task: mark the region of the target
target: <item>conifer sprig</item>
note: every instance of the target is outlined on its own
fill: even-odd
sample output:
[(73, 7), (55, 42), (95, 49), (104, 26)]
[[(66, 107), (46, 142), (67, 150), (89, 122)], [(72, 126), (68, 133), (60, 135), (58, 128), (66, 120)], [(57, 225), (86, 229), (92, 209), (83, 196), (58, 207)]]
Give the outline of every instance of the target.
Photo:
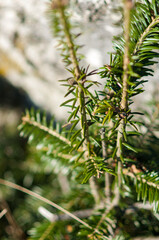
[[(88, 168), (88, 174), (86, 170), (85, 174), (87, 173), (87, 177), (84, 179), (89, 179), (92, 175), (99, 176), (100, 169), (98, 169), (98, 165), (94, 159), (94, 154), (91, 150), (91, 144), (89, 134), (88, 113), (89, 115), (89, 121), (92, 120), (92, 115), (90, 110), (86, 107), (86, 99), (88, 99), (87, 101), (95, 101), (94, 96), (90, 93), (89, 88), (93, 85), (98, 83), (93, 81), (87, 80), (87, 77), (96, 73), (93, 71), (88, 73), (88, 67), (84, 68), (79, 66), (79, 61), (77, 55), (77, 51), (78, 47), (74, 43), (71, 31), (72, 28), (68, 17), (66, 11), (67, 5), (61, 6), (53, 10), (54, 13), (59, 20), (58, 21), (59, 25), (58, 29), (62, 29), (65, 36), (66, 43), (62, 42), (59, 44), (63, 45), (62, 49), (64, 49), (66, 56), (69, 56), (69, 65), (71, 62), (73, 69), (68, 69), (71, 74), (72, 72), (72, 78), (69, 78), (66, 85), (68, 84), (68, 91), (66, 94), (67, 97), (70, 93), (74, 96), (72, 99), (68, 100), (61, 105), (65, 105), (69, 102), (73, 102), (72, 108), (73, 110), (68, 119), (69, 122), (72, 118), (73, 130), (77, 124), (80, 123), (80, 130), (75, 131), (71, 139), (72, 143), (76, 144), (76, 148), (82, 145), (85, 152), (84, 156), (86, 163), (86, 169)], [(75, 142), (75, 141), (80, 135), (80, 142)], [(91, 163), (91, 167), (87, 167), (89, 164), (87, 163)], [(94, 188), (94, 193), (95, 191), (98, 196), (97, 190), (96, 192)], [(97, 187), (93, 184), (95, 189)]]
[[(143, 92), (142, 86), (148, 80), (141, 78), (152, 74), (152, 70), (150, 66), (157, 62), (153, 58), (158, 58), (159, 56), (158, 52), (155, 50), (159, 50), (159, 44), (158, 35), (159, 27), (158, 20), (159, 14), (158, 1), (153, 1), (152, 3), (149, 1), (145, 1), (145, 3), (135, 3), (134, 7), (131, 11), (130, 15), (129, 38), (129, 52), (128, 56), (129, 60), (127, 66), (126, 74), (124, 74), (124, 61), (127, 57), (124, 58), (124, 46), (126, 46), (126, 37), (121, 36), (116, 40), (114, 42), (114, 48), (116, 52), (111, 59), (110, 65), (105, 65), (100, 73), (101, 77), (107, 79), (106, 87), (108, 90), (107, 94), (111, 93), (111, 97), (107, 97), (103, 102), (99, 103), (99, 108), (98, 106), (97, 112), (105, 113), (104, 119), (104, 123), (108, 122), (112, 118), (116, 129), (121, 125), (125, 126), (124, 128), (118, 132), (118, 133), (123, 131), (123, 135), (125, 143), (123, 144), (118, 137), (118, 146), (122, 149), (124, 144), (124, 149), (125, 147), (133, 150), (133, 146), (130, 146), (127, 142), (127, 130), (126, 126), (130, 127), (134, 128), (134, 133), (138, 134), (138, 130), (135, 125), (135, 121), (132, 120), (135, 114), (141, 114), (139, 113), (131, 112), (130, 106), (133, 102), (132, 101), (132, 97), (137, 95)], [(123, 154), (116, 153), (120, 155), (122, 162), (124, 159)], [(126, 105), (120, 104), (126, 100)], [(125, 92), (124, 88), (128, 88)], [(128, 28), (125, 32), (128, 33)], [(124, 81), (124, 78), (128, 80)], [(136, 121), (136, 125), (138, 124)]]
[[(139, 151), (130, 140), (131, 136), (139, 137), (140, 133), (137, 127), (142, 123), (133, 119), (136, 114), (142, 114), (131, 110), (132, 97), (143, 92), (143, 84), (147, 81), (145, 77), (153, 74), (151, 67), (159, 56), (158, 52), (159, 48), (159, 3), (157, 0), (140, 2), (135, 3), (131, 0), (124, 0), (124, 29), (123, 34), (114, 41), (114, 47), (115, 53), (111, 54), (110, 65), (104, 65), (100, 73), (101, 78), (105, 78), (106, 82), (103, 90), (96, 92), (91, 91), (92, 86), (98, 86), (98, 82), (87, 79), (97, 72), (96, 70), (89, 72), (87, 67), (81, 67), (79, 62), (81, 58), (77, 50), (81, 47), (75, 44), (76, 36), (73, 32), (73, 28), (70, 19), (70, 13), (68, 14), (69, 1), (65, 0), (54, 0), (51, 4), (51, 16), (54, 32), (59, 42), (59, 47), (61, 51), (61, 55), (71, 76), (67, 79), (62, 81), (63, 85), (67, 87), (66, 100), (61, 106), (67, 106), (70, 110), (70, 114), (68, 118), (68, 125), (70, 128), (65, 135), (63, 129), (51, 128), (46, 123), (46, 119), (42, 125), (42, 120), (38, 112), (28, 113), (22, 119), (22, 123), (20, 129), (23, 135), (28, 137), (31, 142), (35, 141), (36, 145), (40, 143), (50, 156), (63, 163), (63, 158), (69, 163), (69, 167), (74, 167), (80, 176), (83, 175), (83, 184), (89, 180), (92, 195), (94, 199), (96, 209), (102, 208), (100, 216), (93, 215), (87, 221), (92, 227), (86, 230), (82, 228), (81, 232), (82, 236), (94, 239), (113, 239), (118, 223), (113, 224), (112, 228), (109, 227), (113, 217), (113, 209), (120, 206), (121, 200), (125, 193), (127, 176), (134, 178), (139, 201), (140, 196), (145, 201), (148, 199), (150, 203), (154, 203), (157, 210), (159, 201), (158, 172), (144, 171), (145, 167), (143, 162), (140, 173), (132, 173), (128, 165), (128, 160), (132, 166), (133, 156)], [(105, 194), (97, 186), (103, 186), (103, 181), (106, 181), (105, 186)], [(74, 160), (70, 163), (68, 160), (70, 154)], [(115, 175), (109, 179), (110, 174)], [(106, 172), (105, 179), (102, 178)], [(80, 167), (79, 171), (76, 169)]]

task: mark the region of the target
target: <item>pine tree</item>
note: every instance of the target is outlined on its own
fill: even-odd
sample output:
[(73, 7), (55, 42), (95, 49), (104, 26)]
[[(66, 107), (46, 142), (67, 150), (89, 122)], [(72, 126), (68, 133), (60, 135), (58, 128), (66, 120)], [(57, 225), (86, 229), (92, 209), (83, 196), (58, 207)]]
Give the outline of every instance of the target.
[[(153, 0), (135, 1), (127, 0), (123, 1), (123, 33), (113, 39), (114, 51), (110, 56), (110, 64), (102, 66), (99, 70), (89, 71), (89, 66), (81, 66), (82, 57), (79, 51), (81, 46), (76, 44), (76, 39), (80, 34), (74, 34), (74, 27), (71, 21), (70, 2), (66, 0), (55, 0), (50, 2), (49, 16), (54, 35), (59, 43), (58, 47), (65, 65), (66, 70), (70, 73), (70, 77), (61, 81), (63, 86), (67, 88), (65, 96), (66, 100), (61, 106), (69, 107), (69, 116), (66, 125), (59, 124), (54, 119), (50, 120), (45, 113), (35, 110), (26, 110), (26, 114), (22, 118), (22, 122), (19, 127), (20, 135), (27, 138), (29, 143), (37, 149), (40, 157), (39, 168), (51, 167), (59, 181), (65, 173), (65, 183), (69, 185), (65, 198), (64, 208), (45, 198), (36, 193), (4, 180), (0, 178), (0, 183), (17, 189), (35, 197), (63, 212), (61, 215), (52, 214), (52, 223), (42, 223), (30, 231), (30, 240), (37, 239), (129, 239), (144, 227), (140, 217), (141, 211), (138, 207), (141, 200), (145, 203), (153, 204), (155, 214), (159, 207), (159, 179), (157, 158), (145, 160), (147, 154), (143, 146), (150, 142), (154, 143), (158, 141), (153, 131), (153, 123), (150, 131), (143, 117), (138, 117), (142, 112), (133, 112), (131, 108), (133, 97), (142, 93), (144, 85), (147, 81), (147, 76), (153, 76), (152, 65), (157, 63), (159, 46), (159, 1)], [(146, 135), (141, 132), (141, 125), (147, 129)], [(99, 81), (90, 80), (92, 75), (96, 75)], [(134, 233), (128, 228), (128, 224), (132, 224), (134, 228)], [(105, 83), (101, 91), (100, 79)], [(139, 227), (135, 227), (134, 221), (138, 221)], [(142, 219), (146, 218), (146, 209)], [(135, 217), (133, 222), (132, 211)], [(71, 201), (77, 206), (73, 207)], [(63, 230), (67, 225), (67, 231)]]

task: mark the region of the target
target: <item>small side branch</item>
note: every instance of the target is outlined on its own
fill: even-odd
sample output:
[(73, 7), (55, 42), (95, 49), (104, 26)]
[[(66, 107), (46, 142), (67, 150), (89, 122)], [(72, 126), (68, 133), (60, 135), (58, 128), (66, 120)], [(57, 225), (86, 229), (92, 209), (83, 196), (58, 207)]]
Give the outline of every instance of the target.
[[(65, 214), (71, 216), (69, 217), (75, 220), (83, 225), (88, 228), (92, 230), (94, 229), (88, 224), (82, 220), (78, 217), (71, 213), (55, 203), (40, 195), (32, 191), (21, 186), (6, 180), (0, 178), (0, 184), (4, 185), (8, 187), (12, 188), (27, 194), (33, 197), (34, 197), (39, 200), (44, 202), (53, 207), (61, 211)], [(107, 237), (103, 236), (103, 234), (101, 234), (98, 230), (94, 231), (100, 235), (102, 235), (103, 238), (104, 239), (108, 239)]]
[(25, 193), (42, 201), (59, 210), (68, 215), (72, 218), (77, 221), (83, 225), (84, 225), (90, 229), (91, 229), (93, 228), (79, 218), (74, 215), (60, 206), (53, 202), (38, 194), (32, 191), (21, 186), (16, 184), (3, 179), (0, 179), (0, 184), (7, 186), (20, 191)]
[[(121, 100), (120, 105), (122, 111), (126, 112), (128, 107), (128, 90), (129, 68), (128, 70), (129, 64), (129, 53), (130, 35), (130, 12), (133, 6), (133, 4), (132, 0), (124, 0), (124, 33), (125, 45), (123, 63), (123, 73), (122, 96)], [(117, 152), (116, 154), (118, 162), (118, 185), (119, 189), (121, 185), (121, 178), (122, 164), (120, 159), (122, 155), (122, 149), (121, 144), (123, 140), (123, 131), (125, 128), (125, 118), (121, 119), (118, 129), (117, 142)]]
[[(61, 25), (63, 26), (63, 30), (65, 34), (66, 40), (68, 47), (68, 49), (70, 56), (71, 61), (73, 66), (75, 78), (76, 81), (78, 82), (82, 73), (81, 72), (76, 54), (75, 46), (73, 40), (72, 41), (72, 36), (70, 30), (69, 23), (65, 14), (65, 10), (63, 7), (59, 7), (58, 9), (60, 16)], [(82, 139), (85, 139), (83, 143), (83, 148), (85, 151), (84, 157), (86, 161), (90, 158), (91, 154), (90, 147), (89, 133), (87, 121), (87, 117), (85, 107), (85, 95), (83, 90), (80, 86), (77, 86), (78, 90), (78, 94), (79, 104), (80, 108), (79, 108), (81, 123), (82, 135)], [(94, 198), (96, 205), (98, 205), (100, 200), (100, 198), (96, 184), (93, 177), (89, 180), (92, 194)], [(84, 88), (84, 82), (85, 81), (81, 82), (83, 88)], [(60, 2), (59, 0), (56, 1)]]
[(133, 55), (135, 55), (140, 48), (145, 38), (150, 31), (152, 27), (153, 29), (154, 25), (159, 24), (159, 17), (152, 19), (152, 22), (150, 24), (143, 33), (139, 39), (139, 41), (138, 41), (134, 50)]
[(22, 117), (22, 121), (24, 125), (26, 123), (34, 127), (36, 127), (47, 133), (52, 136), (57, 138), (63, 142), (69, 145), (71, 145), (71, 142), (69, 140), (62, 136), (60, 134), (55, 131), (51, 129), (46, 126), (42, 125), (42, 124), (35, 121), (31, 119), (29, 115), (25, 115), (27, 116)]
[(7, 209), (6, 208), (2, 210), (0, 214), (0, 219), (7, 213)]
[(69, 23), (68, 25), (67, 20), (64, 12), (64, 8), (62, 7), (60, 7), (59, 10), (61, 23), (64, 29), (65, 34), (66, 38), (67, 44), (69, 48), (70, 55), (74, 70), (75, 70), (75, 75), (77, 79), (76, 79), (77, 81), (80, 76), (80, 69), (78, 63), (78, 61), (76, 55), (75, 48), (72, 38), (69, 27)]
[(144, 179), (142, 175), (140, 176), (141, 175), (136, 175), (131, 172), (126, 171), (122, 172), (124, 173), (124, 175), (128, 176), (134, 179), (135, 181), (137, 179), (138, 180), (144, 183), (145, 183), (151, 187), (153, 187), (155, 189), (159, 190), (159, 184), (157, 183), (151, 182), (145, 179)]
[[(106, 172), (105, 175), (105, 190), (106, 204), (109, 204), (110, 202), (111, 195), (110, 184), (110, 174)], [(101, 134), (102, 150), (103, 160), (106, 161), (107, 155), (107, 147), (105, 139), (105, 128), (102, 128), (101, 130)]]
[[(119, 197), (120, 197), (118, 193), (119, 191), (118, 192), (118, 187), (117, 185), (114, 192), (114, 196), (115, 195), (113, 200), (110, 205), (108, 205), (105, 211), (102, 215), (99, 221), (96, 226), (95, 231), (94, 229), (94, 234), (97, 230), (98, 231), (99, 228), (104, 221), (105, 220), (106, 220), (108, 213), (116, 206), (118, 206), (119, 201)], [(113, 231), (111, 228), (111, 232), (113, 233)]]
[(98, 208), (100, 207), (101, 203), (100, 194), (99, 196), (98, 190), (94, 177), (92, 177), (89, 179), (89, 183), (91, 190), (91, 192), (95, 202), (95, 207)]
[[(38, 211), (39, 211), (40, 214), (51, 222), (62, 221), (70, 220), (72, 218), (66, 214), (62, 214), (58, 215), (59, 214), (54, 214), (49, 211), (45, 208), (43, 207), (39, 207)], [(73, 212), (73, 213), (76, 217), (83, 218), (87, 218), (91, 216), (93, 212), (93, 209), (85, 209), (81, 210)]]
[(13, 239), (18, 240), (26, 240), (26, 238), (25, 234), (21, 228), (17, 223), (11, 212), (11, 211), (6, 201), (4, 200), (3, 199), (0, 203), (0, 208), (3, 209), (3, 210), (0, 215), (1, 215), (0, 218), (2, 217), (2, 214), (5, 215), (6, 218), (9, 224), (8, 233)]

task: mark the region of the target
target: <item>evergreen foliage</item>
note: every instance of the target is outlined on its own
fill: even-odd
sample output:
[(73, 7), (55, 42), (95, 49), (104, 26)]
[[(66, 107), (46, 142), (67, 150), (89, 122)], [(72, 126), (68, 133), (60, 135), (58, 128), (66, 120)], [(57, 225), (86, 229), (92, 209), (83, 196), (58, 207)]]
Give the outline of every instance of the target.
[[(69, 78), (60, 82), (67, 88), (65, 96), (67, 100), (60, 105), (69, 107), (68, 123), (63, 126), (47, 118), (46, 114), (35, 110), (27, 110), (19, 127), (20, 135), (28, 138), (28, 142), (40, 152), (40, 164), (45, 163), (54, 173), (58, 177), (62, 173), (70, 184), (71, 192), (65, 196), (64, 201), (59, 201), (64, 207), (69, 209), (76, 218), (72, 217), (68, 219), (55, 221), (42, 223), (30, 230), (30, 240), (37, 239), (112, 239), (131, 239), (143, 227), (139, 217), (141, 213), (134, 210), (138, 220), (138, 225), (132, 233), (124, 224), (135, 224), (126, 211), (131, 208), (141, 199), (154, 205), (154, 210), (158, 213), (159, 203), (159, 176), (157, 168), (157, 159), (144, 161), (144, 151), (140, 143), (146, 143), (152, 140), (159, 141), (152, 129), (148, 141), (140, 129), (142, 125), (148, 128), (142, 119), (135, 116), (143, 113), (131, 111), (132, 98), (143, 92), (143, 85), (147, 80), (147, 76), (153, 76), (152, 65), (156, 63), (159, 56), (159, 2), (155, 0), (147, 0), (134, 2), (125, 0), (123, 6), (123, 34), (114, 38), (114, 52), (110, 56), (110, 65), (105, 65), (98, 70), (89, 71), (89, 67), (80, 65), (81, 56), (78, 52), (81, 46), (76, 45), (76, 39), (80, 34), (73, 34), (74, 28), (71, 22), (71, 14), (69, 10), (69, 0), (55, 0), (50, 2), (50, 11), (49, 15), (54, 35), (59, 41), (59, 49), (67, 70), (70, 74)], [(103, 90), (99, 82), (90, 79), (93, 74), (104, 80)], [(86, 216), (82, 214), (86, 208), (91, 209), (91, 213)], [(78, 204), (81, 208), (81, 217), (74, 211), (78, 209)], [(75, 199), (72, 205), (71, 199)], [(80, 218), (88, 218), (81, 221)], [(73, 222), (77, 220), (80, 224)], [(150, 152), (149, 147), (146, 151)]]

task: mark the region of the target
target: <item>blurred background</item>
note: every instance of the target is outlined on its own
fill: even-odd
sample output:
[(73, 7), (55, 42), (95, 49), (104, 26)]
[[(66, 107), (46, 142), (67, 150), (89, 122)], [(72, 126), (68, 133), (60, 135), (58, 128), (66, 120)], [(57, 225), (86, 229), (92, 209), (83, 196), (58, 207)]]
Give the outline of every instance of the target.
[[(48, 6), (49, 0), (29, 0), (25, 1), (19, 0), (0, 0), (0, 177), (7, 179), (29, 188), (35, 189), (49, 198), (53, 196), (54, 201), (61, 197), (57, 194), (61, 188), (60, 181), (57, 182), (55, 176), (47, 166), (41, 168), (38, 154), (28, 147), (25, 140), (19, 137), (17, 127), (20, 122), (21, 117), (26, 108), (36, 107), (46, 111), (51, 115), (54, 115), (57, 120), (65, 120), (67, 114), (67, 110), (59, 107), (62, 102), (65, 91), (64, 87), (61, 87), (58, 80), (63, 79), (70, 75), (65, 70), (59, 54), (56, 48), (57, 43), (52, 34), (49, 18)], [(72, 20), (79, 25), (78, 30), (83, 33), (78, 40), (84, 46), (80, 51), (86, 56), (82, 64), (89, 65), (92, 70), (101, 67), (105, 64), (109, 64), (109, 52), (113, 52), (112, 41), (112, 37), (123, 31), (120, 25), (121, 13), (119, 10), (121, 5), (121, 0), (72, 0)], [(37, 221), (37, 216), (42, 218), (37, 211), (39, 204), (23, 194), (0, 186), (0, 210), (7, 208), (11, 213), (0, 222), (0, 240), (13, 239), (25, 239), (22, 236), (33, 223)], [(154, 65), (155, 77), (151, 77), (145, 87), (146, 91), (139, 97), (135, 99), (135, 107), (145, 107), (145, 102), (149, 100), (153, 99), (154, 90), (159, 89), (159, 65)], [(22, 233), (16, 223), (18, 221), (23, 229)], [(54, 192), (47, 191), (49, 187), (54, 187)], [(17, 235), (12, 232), (17, 227)], [(51, 182), (51, 186), (47, 185)], [(39, 185), (44, 187), (36, 187)], [(98, 76), (95, 77), (99, 80)]]

